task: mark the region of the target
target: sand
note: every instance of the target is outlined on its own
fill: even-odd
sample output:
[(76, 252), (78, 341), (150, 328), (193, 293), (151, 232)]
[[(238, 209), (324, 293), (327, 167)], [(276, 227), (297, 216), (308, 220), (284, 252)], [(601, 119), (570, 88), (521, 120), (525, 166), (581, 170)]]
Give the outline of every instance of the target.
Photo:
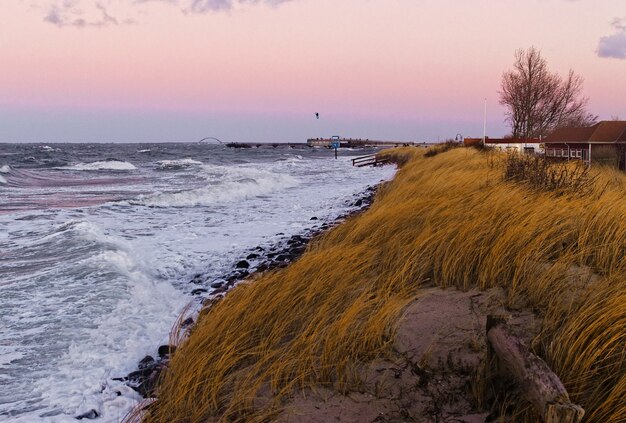
[(288, 403), (278, 419), (280, 423), (381, 422), (458, 422), (472, 423), (485, 422), (489, 413), (480, 410), (484, 389), (476, 383), (476, 373), (482, 371), (482, 362), (486, 349), (485, 324), (487, 314), (510, 314), (512, 318), (510, 325), (527, 343), (538, 328), (539, 322), (531, 312), (522, 310), (516, 311), (505, 310), (503, 291), (496, 288), (482, 292), (475, 290), (464, 292), (453, 289), (427, 288), (420, 293), (419, 298), (409, 306), (400, 321), (390, 357), (362, 365), (359, 370), (364, 385), (357, 391), (344, 395), (335, 391), (323, 388), (298, 393)]

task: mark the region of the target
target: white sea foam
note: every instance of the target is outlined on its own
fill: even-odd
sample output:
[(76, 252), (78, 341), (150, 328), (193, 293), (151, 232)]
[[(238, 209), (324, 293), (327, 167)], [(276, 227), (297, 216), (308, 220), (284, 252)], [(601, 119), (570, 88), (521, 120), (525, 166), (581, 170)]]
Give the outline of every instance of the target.
[(199, 161), (188, 158), (184, 159), (176, 160), (163, 160), (157, 162), (157, 168), (161, 170), (179, 169), (202, 165), (203, 163)]
[(100, 161), (89, 163), (80, 163), (75, 165), (63, 167), (64, 170), (87, 171), (110, 170), (120, 171), (124, 171), (135, 170), (138, 169), (133, 164), (128, 162), (122, 161), (110, 160), (112, 161)]
[(138, 153), (146, 153), (151, 152), (151, 149), (140, 149), (142, 150), (137, 150)]
[(220, 203), (235, 202), (267, 194), (284, 189), (294, 187), (299, 184), (299, 180), (287, 174), (278, 173), (257, 169), (238, 167), (232, 167), (204, 165), (201, 172), (198, 176), (205, 178), (207, 182), (205, 187), (173, 193), (158, 193), (140, 198), (137, 203), (149, 206), (166, 207), (181, 207), (208, 206)]
[(1, 175), (0, 176), (0, 184), (6, 184), (8, 183), (6, 179)]
[(0, 167), (0, 173), (10, 173), (12, 169), (11, 166), (7, 165), (3, 165), (1, 166)]
[[(55, 358), (48, 376), (38, 378), (33, 386), (33, 393), (39, 397), (43, 411), (26, 413), (15, 419), (19, 422), (72, 422), (77, 416), (94, 408), (104, 422), (119, 422), (129, 410), (141, 400), (139, 395), (121, 382), (113, 381), (112, 377), (121, 377), (134, 370), (137, 362), (154, 347), (167, 342), (167, 332), (180, 311), (190, 298), (166, 281), (160, 280), (128, 241), (116, 236), (108, 235), (94, 222), (72, 220), (62, 225), (49, 236), (39, 239), (50, 246), (93, 245), (95, 254), (72, 264), (86, 279), (85, 283), (96, 275), (106, 275), (106, 285), (96, 285), (100, 278), (94, 280), (87, 289), (104, 305), (100, 312), (89, 315), (77, 315), (73, 321), (71, 331), (54, 334), (54, 343), (69, 343), (67, 350), (61, 357)], [(75, 282), (55, 283), (55, 275), (50, 273), (49, 278), (61, 291), (48, 298), (37, 298), (47, 308), (54, 308), (59, 313), (89, 312), (89, 308), (81, 309), (84, 305), (81, 300), (73, 308), (57, 300), (66, 296), (75, 297)], [(20, 351), (5, 351), (0, 368), (25, 356)]]

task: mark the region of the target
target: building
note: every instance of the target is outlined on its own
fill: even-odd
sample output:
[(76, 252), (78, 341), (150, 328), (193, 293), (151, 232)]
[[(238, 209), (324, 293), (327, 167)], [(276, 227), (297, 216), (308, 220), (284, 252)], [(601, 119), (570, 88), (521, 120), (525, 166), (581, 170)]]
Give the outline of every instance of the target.
[(556, 160), (581, 160), (589, 164), (596, 163), (618, 166), (622, 170), (626, 169), (626, 121), (602, 121), (592, 126), (575, 128), (571, 127), (557, 129), (543, 140), (546, 156)]
[[(515, 151), (521, 153), (527, 153), (531, 154), (538, 153), (543, 153), (540, 138), (530, 138), (526, 139), (518, 138), (493, 138), (485, 137), (485, 146), (508, 151)], [(482, 143), (483, 139), (481, 138), (464, 138), (464, 146), (474, 146)]]

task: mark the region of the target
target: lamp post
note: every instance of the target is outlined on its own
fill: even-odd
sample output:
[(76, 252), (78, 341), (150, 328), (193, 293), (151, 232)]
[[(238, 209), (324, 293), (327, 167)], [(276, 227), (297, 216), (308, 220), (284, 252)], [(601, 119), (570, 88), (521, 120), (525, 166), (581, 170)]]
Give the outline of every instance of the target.
[(483, 147), (487, 146), (486, 145), (486, 125), (487, 107), (487, 98), (485, 98), (484, 101), (484, 115), (483, 138)]

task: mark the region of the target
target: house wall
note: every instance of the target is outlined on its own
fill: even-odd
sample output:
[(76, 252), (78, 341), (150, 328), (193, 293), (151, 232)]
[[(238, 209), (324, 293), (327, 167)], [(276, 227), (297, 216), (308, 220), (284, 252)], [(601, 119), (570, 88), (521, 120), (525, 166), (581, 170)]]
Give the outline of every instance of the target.
[[(626, 170), (626, 144), (622, 143), (591, 143), (591, 160), (592, 164), (608, 165), (618, 167), (623, 170)], [(588, 161), (589, 149), (590, 143), (547, 143), (545, 146), (546, 157), (558, 160), (579, 160)]]
[(502, 142), (495, 143), (491, 143), (487, 139), (486, 145), (490, 147), (497, 148), (502, 150), (515, 151), (522, 153), (528, 151), (536, 153), (543, 153), (543, 149), (539, 143), (500, 143)]

